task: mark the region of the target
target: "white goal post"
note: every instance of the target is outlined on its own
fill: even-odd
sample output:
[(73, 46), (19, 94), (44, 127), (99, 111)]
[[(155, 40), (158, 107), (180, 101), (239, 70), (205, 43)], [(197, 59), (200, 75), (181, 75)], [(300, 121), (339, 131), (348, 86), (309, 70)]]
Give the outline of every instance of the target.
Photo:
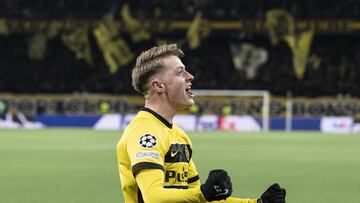
[(236, 97), (261, 97), (262, 99), (262, 131), (264, 132), (268, 132), (270, 128), (270, 95), (269, 91), (263, 90), (217, 90), (213, 89), (205, 90), (195, 89), (197, 90), (192, 90), (196, 99), (196, 96), (218, 96), (229, 97), (227, 96)]

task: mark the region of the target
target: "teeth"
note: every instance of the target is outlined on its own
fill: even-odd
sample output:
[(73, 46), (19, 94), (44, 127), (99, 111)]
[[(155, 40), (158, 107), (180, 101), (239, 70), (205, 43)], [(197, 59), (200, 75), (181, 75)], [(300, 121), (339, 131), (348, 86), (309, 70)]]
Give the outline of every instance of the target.
[(189, 95), (193, 96), (193, 93), (191, 91), (191, 86), (193, 85), (189, 84), (186, 88), (186, 90), (185, 90)]

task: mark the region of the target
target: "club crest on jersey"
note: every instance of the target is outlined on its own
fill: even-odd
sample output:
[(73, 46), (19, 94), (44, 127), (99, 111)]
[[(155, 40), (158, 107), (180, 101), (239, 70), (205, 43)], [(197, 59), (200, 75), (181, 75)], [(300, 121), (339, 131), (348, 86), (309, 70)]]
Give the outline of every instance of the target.
[(185, 155), (187, 160), (190, 161), (190, 152), (187, 146), (185, 144), (184, 149)]
[(142, 136), (141, 135), (139, 142), (140, 146), (144, 148), (152, 148), (156, 146), (157, 142), (155, 136), (154, 136), (150, 134), (146, 134)]

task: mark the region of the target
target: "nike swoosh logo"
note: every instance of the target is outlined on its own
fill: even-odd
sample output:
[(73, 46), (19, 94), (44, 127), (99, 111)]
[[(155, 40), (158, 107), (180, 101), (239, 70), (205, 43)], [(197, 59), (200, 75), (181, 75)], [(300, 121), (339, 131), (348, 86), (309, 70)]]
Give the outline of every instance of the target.
[(228, 189), (224, 189), (224, 192), (223, 193), (219, 193), (214, 196), (219, 196), (226, 195), (230, 192), (229, 191)]
[(177, 151), (173, 151), (175, 152), (171, 151), (171, 155), (170, 153), (171, 157), (177, 156), (175, 155), (179, 152)]

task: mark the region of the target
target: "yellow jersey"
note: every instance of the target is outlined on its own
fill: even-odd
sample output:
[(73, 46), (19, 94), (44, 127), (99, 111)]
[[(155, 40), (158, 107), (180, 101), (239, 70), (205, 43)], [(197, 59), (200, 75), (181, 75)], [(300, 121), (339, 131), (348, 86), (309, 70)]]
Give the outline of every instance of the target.
[[(164, 202), (169, 202), (173, 199), (182, 202), (207, 202), (200, 191), (200, 183), (198, 173), (195, 165), (192, 159), (192, 145), (191, 141), (185, 132), (177, 126), (170, 123), (158, 114), (150, 109), (146, 108), (137, 114), (124, 131), (123, 135), (117, 145), (117, 155), (122, 192), (126, 203), (131, 203), (148, 202), (152, 202), (145, 196), (157, 196), (157, 200), (151, 200), (154, 202), (160, 202), (160, 198)], [(158, 176), (162, 189), (167, 191), (167, 193), (155, 192), (158, 194), (148, 194), (152, 191), (141, 191), (139, 185), (149, 188), (155, 183), (146, 183), (146, 179), (154, 180), (154, 176)], [(257, 200), (247, 201), (233, 201), (236, 202), (251, 203)], [(137, 180), (137, 176), (141, 176), (141, 183)], [(143, 173), (143, 171), (151, 171), (153, 172)], [(146, 176), (137, 174), (148, 174)], [(148, 170), (150, 169), (158, 169), (156, 170)]]

